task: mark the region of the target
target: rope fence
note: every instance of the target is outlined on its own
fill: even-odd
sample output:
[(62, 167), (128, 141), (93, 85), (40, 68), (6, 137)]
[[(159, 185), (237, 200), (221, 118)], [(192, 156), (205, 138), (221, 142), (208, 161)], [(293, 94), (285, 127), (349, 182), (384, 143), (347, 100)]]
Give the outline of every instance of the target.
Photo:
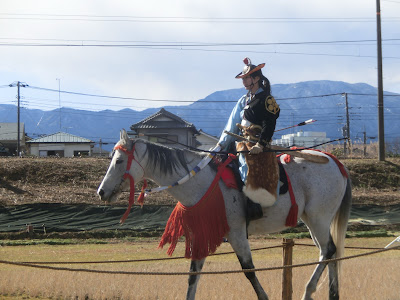
[[(76, 262), (20, 262), (0, 260), (0, 264), (4, 264), (57, 271), (80, 272), (101, 274), (124, 275), (153, 275), (176, 276), (183, 275), (187, 276), (192, 275), (213, 275), (230, 274), (254, 272), (271, 271), (282, 270), (282, 299), (287, 300), (292, 300), (293, 289), (292, 280), (292, 270), (296, 268), (347, 260), (363, 257), (394, 250), (400, 250), (400, 246), (388, 248), (395, 242), (400, 242), (400, 236), (384, 248), (360, 247), (344, 247), (348, 249), (367, 250), (373, 250), (369, 252), (338, 258), (322, 260), (322, 261), (297, 264), (292, 265), (293, 249), (295, 244), (293, 239), (284, 239), (281, 245), (252, 249), (252, 252), (262, 250), (277, 248), (283, 248), (283, 265), (276, 267), (261, 268), (234, 270), (216, 271), (184, 272), (166, 272), (122, 271), (99, 270), (80, 268), (72, 268), (49, 266), (49, 264), (89, 264), (112, 263), (143, 262), (158, 261), (176, 259), (182, 259), (185, 257), (165, 258), (142, 259), (132, 260), (106, 261)], [(230, 252), (218, 253), (209, 256), (232, 254), (235, 252), (231, 251)], [(310, 247), (315, 245), (298, 243), (298, 246)]]
[[(177, 259), (181, 259), (185, 257), (168, 258), (146, 259), (132, 260), (110, 261), (73, 262), (20, 262), (0, 260), (0, 264), (5, 264), (35, 268), (61, 271), (80, 272), (105, 274), (122, 275), (161, 275), (165, 276), (178, 275), (209, 275), (230, 274), (239, 273), (256, 272), (280, 270), (291, 269), (321, 264), (326, 264), (333, 262), (347, 260), (376, 254), (394, 250), (400, 250), (400, 246), (389, 248), (374, 248), (352, 247), (345, 247), (348, 248), (362, 250), (369, 249), (376, 249), (373, 251), (355, 255), (332, 259), (329, 259), (321, 261), (291, 265), (285, 265), (277, 267), (246, 269), (237, 270), (215, 271), (187, 272), (151, 272), (129, 271), (117, 271), (99, 270), (80, 268), (71, 268), (46, 266), (50, 264), (88, 264), (111, 263), (141, 262)], [(277, 248), (281, 248), (285, 246), (285, 242), (284, 244), (275, 246), (254, 249), (251, 251), (256, 251)], [(212, 255), (212, 256), (230, 254), (234, 253), (233, 251), (231, 252), (226, 252)], [(301, 246), (313, 246), (315, 245), (303, 244), (295, 244)]]
[[(183, 259), (187, 259), (183, 256), (179, 256), (175, 257), (161, 258), (139, 259), (121, 260), (117, 260), (109, 261), (111, 260), (103, 261), (64, 261), (66, 262), (60, 261), (47, 261), (43, 262), (39, 261), (23, 261), (17, 263), (25, 264), (30, 265), (28, 264), (39, 265), (54, 265), (71, 264), (69, 265), (76, 264), (102, 264), (125, 263), (150, 262), (159, 261), (176, 260)], [(345, 249), (362, 250), (379, 250), (383, 248), (375, 247), (362, 247), (346, 246)], [(283, 248), (285, 245), (276, 245), (274, 246), (262, 247), (251, 249), (252, 253), (256, 251), (266, 250), (278, 248)], [(235, 251), (229, 251), (227, 252), (215, 253), (208, 256), (219, 256), (224, 255), (235, 254)], [(298, 246), (313, 247), (317, 247), (313, 244), (296, 243), (295, 245)], [(400, 250), (400, 249), (397, 249), (391, 248), (395, 250)]]
[[(113, 261), (85, 261), (63, 262), (55, 262), (57, 261), (51, 262), (21, 262), (19, 263), (30, 264), (44, 264), (48, 265), (61, 264), (99, 264), (122, 263), (127, 263), (144, 262), (161, 261), (174, 260), (183, 259), (187, 259), (183, 256), (179, 256), (177, 257), (160, 258), (142, 259), (123, 260)], [(256, 248), (252, 249), (251, 252), (263, 250), (265, 250), (277, 248), (281, 248), (284, 246), (282, 245), (277, 245), (275, 246), (264, 247)], [(235, 254), (234, 250), (227, 252), (216, 253), (209, 255), (210, 256), (218, 256), (222, 255)]]

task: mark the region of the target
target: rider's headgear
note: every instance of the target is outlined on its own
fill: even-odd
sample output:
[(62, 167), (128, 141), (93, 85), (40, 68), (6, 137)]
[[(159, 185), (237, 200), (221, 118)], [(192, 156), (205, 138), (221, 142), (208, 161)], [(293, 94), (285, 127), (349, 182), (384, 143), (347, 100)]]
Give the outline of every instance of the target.
[(247, 56), (243, 61), (245, 65), (242, 72), (238, 74), (235, 78), (242, 78), (251, 74), (261, 69), (265, 66), (265, 63), (260, 64), (257, 66), (251, 64), (251, 61)]

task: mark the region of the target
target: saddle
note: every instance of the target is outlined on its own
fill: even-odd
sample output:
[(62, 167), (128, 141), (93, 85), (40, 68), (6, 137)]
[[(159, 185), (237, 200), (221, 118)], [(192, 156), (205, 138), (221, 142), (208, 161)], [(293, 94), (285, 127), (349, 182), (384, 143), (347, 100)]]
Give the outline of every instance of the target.
[[(274, 152), (263, 152), (257, 155), (250, 155), (246, 152), (245, 156), (246, 162), (248, 166), (248, 170), (246, 182), (243, 188), (244, 194), (254, 202), (259, 204), (263, 207), (267, 207), (271, 206), (276, 202), (279, 190), (279, 183), (280, 175), (278, 163)], [(237, 151), (248, 151), (255, 144), (250, 142), (239, 142), (237, 145)]]

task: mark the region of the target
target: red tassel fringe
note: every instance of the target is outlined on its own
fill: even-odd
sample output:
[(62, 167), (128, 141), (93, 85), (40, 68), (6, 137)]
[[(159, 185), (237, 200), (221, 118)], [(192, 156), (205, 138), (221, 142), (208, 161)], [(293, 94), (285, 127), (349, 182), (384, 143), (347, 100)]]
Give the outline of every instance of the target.
[(159, 244), (159, 248), (162, 248), (166, 243), (170, 243), (170, 247), (167, 251), (168, 255), (172, 255), (176, 247), (179, 238), (185, 234), (186, 242), (185, 258), (190, 258), (193, 260), (200, 260), (215, 252), (218, 246), (222, 243), (222, 239), (230, 231), (227, 221), (224, 199), (219, 186), (219, 180), (224, 169), (231, 160), (237, 158), (233, 155), (229, 155), (225, 162), (218, 167), (218, 171), (213, 181), (207, 191), (197, 204), (191, 207), (186, 207), (178, 202), (168, 221), (163, 235)]
[(140, 194), (137, 201), (140, 206), (143, 207), (144, 202), (144, 198), (145, 190), (147, 187), (147, 181), (148, 180), (144, 179)]
[(298, 215), (298, 206), (295, 202), (293, 205), (293, 202), (287, 217), (286, 220), (285, 226), (290, 227), (294, 227), (297, 225)]
[(185, 207), (178, 202), (168, 221), (163, 235), (159, 244), (159, 248), (162, 248), (166, 243), (170, 243), (167, 254), (171, 256), (173, 254), (179, 238), (185, 234), (186, 242), (185, 258), (189, 258), (193, 260), (200, 260), (215, 252), (217, 248), (222, 242), (223, 237), (229, 232), (229, 228), (226, 216), (224, 199), (218, 183), (219, 176), (217, 176), (206, 193), (200, 201), (192, 207)]

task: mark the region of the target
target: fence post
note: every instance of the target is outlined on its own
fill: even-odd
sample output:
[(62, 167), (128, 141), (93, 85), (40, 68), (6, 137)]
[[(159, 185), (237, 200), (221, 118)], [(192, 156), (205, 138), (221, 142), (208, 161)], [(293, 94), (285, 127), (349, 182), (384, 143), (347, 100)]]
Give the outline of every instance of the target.
[[(285, 268), (283, 269), (282, 278), (282, 300), (292, 300), (292, 295), (293, 291), (292, 284), (292, 268)], [(292, 265), (293, 249), (294, 243), (293, 239), (289, 239), (283, 238), (283, 265), (286, 266)]]

